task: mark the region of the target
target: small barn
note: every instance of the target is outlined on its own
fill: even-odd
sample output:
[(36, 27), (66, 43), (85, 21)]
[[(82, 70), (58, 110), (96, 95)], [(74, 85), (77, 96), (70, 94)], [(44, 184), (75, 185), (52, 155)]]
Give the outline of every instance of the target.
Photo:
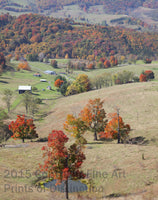
[(19, 86), (18, 88), (19, 94), (22, 94), (26, 91), (30, 91), (31, 92), (32, 91), (32, 87), (30, 86)]

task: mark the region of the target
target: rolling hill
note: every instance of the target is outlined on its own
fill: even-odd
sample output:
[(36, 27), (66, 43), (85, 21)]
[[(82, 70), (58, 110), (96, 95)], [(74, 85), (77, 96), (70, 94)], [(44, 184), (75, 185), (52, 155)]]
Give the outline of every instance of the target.
[[(63, 130), (63, 122), (65, 122), (67, 114), (77, 114), (85, 105), (89, 100), (98, 97), (105, 100), (104, 107), (107, 114), (114, 111), (115, 104), (120, 107), (120, 114), (123, 118), (125, 122), (130, 124), (132, 128), (130, 135), (131, 138), (140, 137), (142, 138), (142, 144), (116, 144), (116, 141), (108, 142), (94, 142), (91, 133), (87, 133), (86, 136), (88, 143), (85, 150), (86, 156), (86, 160), (84, 163), (83, 168), (85, 172), (95, 172), (107, 174), (106, 177), (101, 175), (101, 177), (94, 175), (92, 177), (95, 184), (95, 189), (86, 193), (80, 193), (80, 198), (74, 193), (70, 194), (70, 198), (75, 200), (82, 198), (89, 200), (90, 199), (108, 199), (111, 197), (118, 197), (123, 200), (125, 197), (128, 199), (132, 198), (140, 200), (148, 198), (152, 199), (157, 198), (158, 176), (157, 177), (158, 145), (157, 133), (158, 125), (157, 123), (158, 113), (157, 103), (158, 99), (158, 82), (149, 82), (145, 83), (128, 84), (119, 86), (115, 86), (90, 92), (59, 99), (51, 110), (53, 111), (42, 123), (36, 122), (37, 129), (40, 137), (44, 139), (52, 129)], [(47, 190), (38, 191), (32, 184), (38, 180), (35, 174), (39, 162), (42, 162), (42, 156), (41, 147), (46, 143), (38, 142), (29, 142), (26, 147), (16, 148), (9, 148), (1, 149), (0, 154), (1, 163), (0, 167), (2, 175), (0, 179), (4, 178), (4, 180), (0, 180), (5, 184), (12, 184), (12, 189), (7, 188), (7, 193), (3, 189), (3, 185), (0, 186), (2, 198), (5, 200), (9, 198), (20, 200), (21, 198), (30, 199), (54, 199), (59, 200), (64, 198), (64, 194)], [(26, 185), (33, 192), (17, 192), (12, 193), (13, 190), (16, 191), (16, 187), (20, 185), (23, 189)], [(114, 170), (123, 170), (124, 174), (117, 176), (112, 176)], [(9, 178), (5, 179), (7, 173), (6, 169), (11, 173), (14, 169), (14, 176), (9, 175)], [(18, 141), (13, 141), (11, 139), (6, 143), (11, 144), (18, 144)], [(20, 177), (20, 171), (23, 170), (23, 177)], [(16, 174), (16, 170), (19, 177), (15, 178)], [(29, 171), (30, 177), (26, 178)], [(144, 156), (144, 160), (142, 160), (142, 153)], [(25, 173), (27, 169), (27, 175)]]
[[(83, 0), (80, 1), (76, 0), (34, 0), (32, 1), (28, 0), (24, 0), (20, 1), (14, 0), (9, 1), (7, 0), (0, 0), (0, 13), (6, 13), (8, 12), (13, 15), (19, 15), (25, 13), (37, 13), (46, 15), (60, 17), (65, 18), (67, 17), (79, 21), (85, 21), (88, 23), (96, 23), (112, 25), (109, 21), (118, 18), (119, 20), (122, 16), (131, 19), (135, 18), (135, 21), (138, 21), (136, 25), (130, 24), (133, 29), (140, 29), (139, 19), (147, 24), (153, 25), (152, 30), (157, 30), (157, 24), (158, 18), (156, 13), (158, 8), (158, 0), (152, 0), (149, 1), (145, 0), (129, 0), (131, 1), (123, 0), (91, 0), (93, 1)], [(113, 24), (113, 25), (127, 27), (130, 26), (124, 23), (117, 22), (119, 23)], [(152, 29), (148, 28), (148, 31)]]

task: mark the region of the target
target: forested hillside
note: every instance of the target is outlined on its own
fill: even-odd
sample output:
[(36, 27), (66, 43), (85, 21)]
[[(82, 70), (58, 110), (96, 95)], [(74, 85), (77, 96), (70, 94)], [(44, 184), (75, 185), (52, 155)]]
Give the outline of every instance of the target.
[(146, 57), (156, 57), (158, 54), (158, 33), (142, 33), (134, 31), (130, 29), (126, 29), (103, 26), (90, 25), (86, 24), (77, 24), (71, 20), (67, 19), (64, 20), (47, 17), (35, 14), (28, 14), (22, 15), (16, 18), (7, 14), (0, 16), (0, 52), (7, 54), (15, 52), (16, 53), (25, 55), (29, 53), (36, 53), (38, 54), (42, 52), (49, 58), (53, 58), (64, 57), (66, 56), (70, 58), (87, 58), (89, 55), (92, 59), (96, 59), (100, 57), (112, 55), (116, 54), (119, 55), (127, 55), (131, 54), (136, 55), (141, 58)]

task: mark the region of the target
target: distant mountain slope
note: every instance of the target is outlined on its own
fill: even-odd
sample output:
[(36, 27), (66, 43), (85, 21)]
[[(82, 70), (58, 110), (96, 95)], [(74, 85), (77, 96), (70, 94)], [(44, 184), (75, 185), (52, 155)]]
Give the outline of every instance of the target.
[(99, 26), (86, 24), (76, 23), (72, 20), (67, 19), (63, 20), (44, 16), (36, 14), (25, 14), (20, 16), (16, 18), (7, 14), (0, 16), (0, 52), (5, 52), (6, 54), (12, 52), (16, 52), (19, 54), (38, 53), (43, 52), (49, 57), (53, 58), (61, 57), (65, 57), (67, 54), (69, 58), (81, 58), (85, 59), (89, 56), (95, 57), (104, 56), (110, 56), (111, 54), (126, 55), (124, 56), (131, 54), (139, 56), (141, 58), (148, 56), (156, 58), (158, 54), (158, 33), (144, 33), (133, 31), (130, 29), (117, 28), (105, 26)]
[(91, 6), (99, 5), (103, 5), (105, 8), (107, 12), (116, 14), (117, 13), (128, 13), (129, 10), (142, 6), (150, 8), (158, 8), (158, 0), (79, 0), (35, 0), (31, 1), (27, 0), (22, 0), (24, 1), (20, 2), (17, 0), (0, 0), (1, 8), (2, 6), (5, 10), (8, 6), (17, 6), (19, 7), (24, 6), (23, 9), (25, 8), (32, 9), (28, 7), (34, 5), (38, 11), (53, 9), (55, 10), (62, 9), (63, 6), (77, 4), (81, 7), (86, 10), (87, 9)]

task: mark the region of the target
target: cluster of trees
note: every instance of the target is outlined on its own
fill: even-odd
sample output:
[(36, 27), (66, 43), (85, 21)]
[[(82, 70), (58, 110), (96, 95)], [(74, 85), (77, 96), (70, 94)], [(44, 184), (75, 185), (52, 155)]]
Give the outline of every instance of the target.
[(106, 73), (106, 72), (100, 75), (97, 75), (93, 78), (89, 79), (87, 75), (85, 74), (80, 74), (73, 82), (69, 81), (68, 82), (64, 76), (57, 76), (55, 79), (54, 85), (58, 88), (58, 91), (60, 91), (62, 95), (67, 96), (76, 94), (89, 91), (90, 90), (95, 89), (99, 89), (110, 86), (120, 84), (125, 84), (129, 83), (147, 81), (153, 79), (154, 79), (154, 73), (150, 70), (143, 71), (140, 76), (140, 77), (134, 74), (133, 72), (124, 70), (125, 71), (123, 71), (116, 73)]
[(89, 91), (91, 89), (90, 86), (90, 81), (87, 75), (83, 74), (79, 74), (81, 75), (78, 75), (75, 81), (74, 81), (68, 86), (65, 94), (66, 96), (80, 93)]
[(113, 73), (104, 73), (100, 75), (96, 75), (96, 77), (90, 79), (91, 87), (95, 89), (99, 89), (104, 87), (108, 87), (116, 84), (124, 84), (134, 82), (139, 82), (139, 77), (135, 76), (133, 72), (124, 70), (124, 71), (112, 74)]
[[(55, 19), (51, 17), (47, 17), (39, 15), (29, 14), (25, 14), (18, 17), (11, 17), (8, 15), (4, 17), (4, 21), (1, 25), (0, 38), (0, 51), (6, 54), (10, 52), (15, 52), (15, 54), (22, 54), (31, 58), (31, 54), (39, 55), (40, 54), (48, 58), (57, 58), (62, 57), (86, 59), (94, 60), (98, 60), (102, 57), (110, 57), (113, 50), (113, 55), (137, 55), (141, 58), (149, 56), (150, 57), (156, 57), (158, 52), (157, 48), (158, 44), (158, 33), (142, 33), (126, 29), (102, 26), (97, 25), (80, 24), (82, 27), (82, 29), (76, 26), (72, 26), (72, 20), (67, 19), (63, 20), (59, 19)], [(118, 61), (114, 60), (109, 61), (112, 62), (112, 65), (116, 65)], [(0, 17), (3, 19), (3, 16)]]
[[(103, 107), (104, 100), (102, 102), (100, 98), (97, 98), (93, 100), (89, 100), (88, 104), (81, 110), (77, 118), (73, 115), (67, 115), (67, 120), (64, 124), (64, 129), (68, 132), (72, 133), (73, 135), (76, 139), (80, 139), (80, 143), (81, 143), (85, 144), (86, 142), (84, 135), (85, 134), (87, 130), (93, 132), (94, 136), (94, 140), (98, 140), (98, 136), (102, 139), (112, 138), (113, 139), (119, 139), (118, 142), (126, 140), (130, 130), (130, 126), (129, 125), (124, 123), (122, 117), (117, 114), (119, 113), (114, 113), (110, 114), (111, 121), (110, 119), (109, 123), (106, 117), (106, 113)], [(119, 131), (118, 129), (119, 126)]]
[[(103, 107), (104, 102), (99, 98), (93, 99), (95, 100), (90, 99), (86, 106), (81, 110), (78, 117), (71, 114), (67, 115), (67, 119), (64, 124), (64, 130), (68, 133), (72, 133), (73, 137), (75, 138), (74, 143), (70, 145), (66, 145), (69, 139), (63, 131), (59, 130), (53, 130), (48, 136), (48, 141), (47, 146), (42, 147), (44, 162), (44, 164), (38, 164), (41, 171), (47, 172), (48, 177), (51, 178), (56, 179), (56, 185), (62, 183), (60, 182), (65, 181), (66, 191), (66, 199), (68, 199), (68, 182), (70, 178), (75, 180), (83, 178), (86, 176), (81, 169), (83, 162), (86, 158), (83, 152), (84, 147), (87, 142), (83, 135), (88, 131), (91, 131), (94, 135), (94, 140), (98, 140), (98, 135), (102, 139), (118, 139), (118, 143), (125, 141), (129, 133), (130, 129), (130, 125), (124, 123), (122, 117), (115, 113), (110, 114), (111, 119), (109, 122), (106, 118), (106, 113)], [(31, 139), (39, 137), (35, 130), (36, 128), (32, 119), (27, 119), (24, 114), (23, 116), (18, 115), (16, 120), (11, 122), (9, 125), (9, 130), (11, 130), (13, 134), (12, 137), (15, 139), (20, 139), (24, 142), (25, 139)]]
[(61, 91), (61, 94), (65, 96), (66, 94), (67, 89), (70, 84), (69, 80), (68, 82), (67, 79), (63, 76), (59, 75), (57, 76), (56, 76), (54, 84), (55, 87), (57, 87), (57, 89), (60, 93)]
[[(115, 113), (109, 114), (109, 115), (111, 119), (108, 123), (108, 121), (106, 117), (106, 113), (103, 107), (103, 103), (105, 102), (100, 100), (100, 98), (93, 99), (95, 100), (90, 99), (86, 106), (82, 109), (77, 117), (71, 114), (67, 114), (67, 119), (64, 124), (64, 130), (67, 132), (72, 133), (76, 140), (76, 144), (80, 145), (81, 148), (82, 146), (83, 145), (87, 143), (86, 138), (85, 140), (84, 135), (87, 131), (91, 131), (94, 135), (94, 140), (98, 140), (98, 136), (105, 139), (107, 138), (118, 139), (118, 132), (119, 131), (120, 131), (120, 136), (122, 143), (128, 134), (130, 130), (130, 126), (128, 124), (124, 124), (122, 117), (117, 114), (119, 113)], [(38, 136), (35, 130), (36, 127), (33, 123), (33, 119), (26, 119), (25, 115), (22, 116), (18, 115), (16, 121), (12, 121), (9, 126), (9, 128), (13, 133), (13, 138), (20, 138), (24, 141), (25, 137), (29, 139), (38, 137)], [(118, 131), (118, 127), (118, 123), (119, 125), (119, 130)]]
[(71, 80), (67, 81), (67, 79), (65, 77), (60, 75), (55, 78), (54, 86), (58, 88), (57, 90), (61, 92), (62, 95), (67, 96), (76, 94), (89, 91), (91, 88), (90, 80), (89, 80), (88, 76), (84, 74), (79, 74), (81, 75), (78, 75), (76, 79), (73, 81), (69, 81)]
[(116, 66), (118, 65), (118, 61), (116, 57), (112, 55), (111, 54), (109, 61), (107, 58), (103, 57), (100, 58), (98, 64), (97, 63), (98, 68), (107, 68), (111, 67)]

